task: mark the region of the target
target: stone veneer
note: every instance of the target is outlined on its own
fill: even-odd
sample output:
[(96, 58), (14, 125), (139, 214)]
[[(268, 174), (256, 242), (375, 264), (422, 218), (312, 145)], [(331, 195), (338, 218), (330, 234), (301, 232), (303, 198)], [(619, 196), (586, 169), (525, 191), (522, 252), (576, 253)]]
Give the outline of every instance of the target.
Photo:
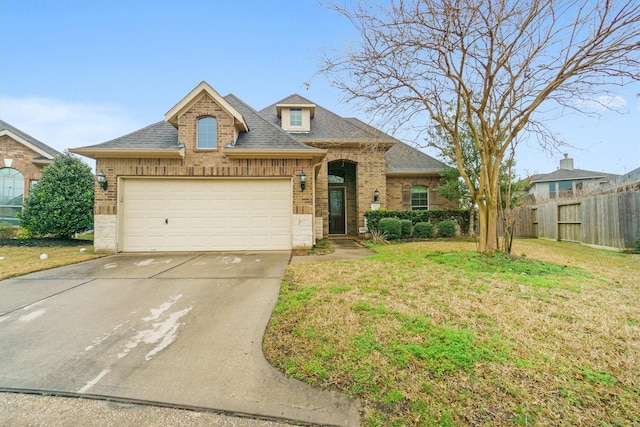
[(94, 250), (96, 253), (113, 252), (117, 252), (117, 238), (116, 234), (117, 228), (117, 215), (94, 215)]

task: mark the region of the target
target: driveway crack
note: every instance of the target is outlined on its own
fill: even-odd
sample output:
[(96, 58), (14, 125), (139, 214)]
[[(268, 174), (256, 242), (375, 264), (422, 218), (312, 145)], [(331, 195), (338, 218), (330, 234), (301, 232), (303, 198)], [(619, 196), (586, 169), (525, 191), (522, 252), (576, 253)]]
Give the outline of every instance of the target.
[(1, 317), (11, 314), (24, 309), (31, 306), (42, 302), (54, 297), (62, 294), (66, 292), (77, 288), (83, 286), (96, 280), (94, 277), (86, 281), (52, 294), (40, 299), (18, 307), (8, 311), (0, 314), (0, 318)]

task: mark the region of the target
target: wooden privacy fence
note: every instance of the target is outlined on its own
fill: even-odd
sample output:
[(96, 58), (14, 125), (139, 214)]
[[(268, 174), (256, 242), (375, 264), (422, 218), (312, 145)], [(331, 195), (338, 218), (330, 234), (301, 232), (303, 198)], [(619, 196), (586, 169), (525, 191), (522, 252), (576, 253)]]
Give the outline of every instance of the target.
[(537, 237), (564, 241), (579, 242), (585, 244), (621, 249), (626, 248), (633, 248), (636, 237), (640, 236), (640, 191), (612, 193), (591, 196), (576, 200), (559, 201), (542, 205), (526, 207), (517, 212), (515, 232), (515, 237)]

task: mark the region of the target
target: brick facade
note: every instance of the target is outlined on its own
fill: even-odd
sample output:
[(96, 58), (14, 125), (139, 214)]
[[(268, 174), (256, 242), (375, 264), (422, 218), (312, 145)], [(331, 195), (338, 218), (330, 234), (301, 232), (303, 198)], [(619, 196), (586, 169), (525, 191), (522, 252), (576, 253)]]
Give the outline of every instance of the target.
[(385, 209), (394, 210), (411, 209), (411, 187), (417, 185), (428, 187), (428, 198), (429, 210), (454, 209), (458, 209), (458, 203), (454, 200), (449, 200), (440, 195), (436, 188), (440, 185), (440, 177), (409, 176), (404, 176), (400, 177), (387, 177), (387, 202)]
[(24, 177), (24, 199), (28, 198), (29, 194), (31, 180), (41, 180), (43, 165), (34, 164), (33, 159), (42, 155), (38, 153), (7, 135), (0, 136), (0, 167), (8, 167), (5, 163), (5, 159), (12, 159), (12, 163), (11, 168), (18, 170)]
[[(423, 185), (429, 188), (429, 209), (455, 208), (457, 204), (441, 197), (435, 189), (440, 178), (420, 176), (387, 176), (387, 152), (395, 141), (390, 137), (377, 140), (353, 138), (353, 132), (332, 135), (326, 122), (321, 122), (331, 137), (319, 132), (319, 139), (314, 141), (313, 136), (299, 137), (301, 142), (314, 149), (312, 154), (303, 155), (306, 149), (299, 152), (293, 149), (270, 150), (268, 136), (260, 140), (253, 150), (224, 148), (237, 140), (239, 129), (239, 123), (245, 120), (231, 107), (203, 82), (205, 89), (199, 93), (195, 90), (168, 113), (167, 121), (177, 127), (177, 143), (184, 144), (184, 157), (164, 158), (159, 157), (121, 158), (123, 151), (116, 152), (117, 158), (97, 155), (96, 171), (105, 173), (109, 186), (105, 192), (97, 182), (95, 187), (96, 249), (118, 251), (118, 198), (121, 179), (133, 177), (246, 178), (286, 178), (291, 180), (292, 204), (291, 208), (292, 246), (298, 248), (313, 246), (317, 238), (341, 234), (354, 237), (365, 224), (364, 213), (375, 206), (384, 209), (411, 209), (410, 189), (412, 185)], [(329, 216), (329, 191), (333, 188), (345, 189), (345, 233), (330, 229)], [(216, 118), (217, 146), (214, 150), (197, 148), (197, 120), (202, 117)], [(344, 177), (343, 182), (329, 182), (329, 170)], [(301, 190), (299, 175), (303, 170), (307, 177), (305, 192)], [(362, 123), (351, 129), (357, 132), (368, 126)], [(337, 117), (346, 127), (355, 123)], [(248, 133), (246, 138), (263, 134), (259, 133)], [(376, 189), (380, 199), (373, 201)]]
[[(96, 250), (107, 251), (116, 251), (115, 229), (118, 225), (114, 219), (118, 213), (118, 190), (119, 178), (134, 177), (181, 177), (224, 178), (234, 177), (243, 178), (284, 177), (292, 179), (293, 210), (292, 227), (295, 247), (311, 247), (315, 243), (313, 229), (313, 190), (314, 181), (312, 160), (296, 159), (243, 159), (226, 157), (223, 147), (234, 140), (234, 120), (205, 93), (178, 117), (178, 140), (185, 145), (185, 157), (177, 159), (155, 158), (96, 158), (96, 171), (105, 173), (108, 183), (108, 189), (104, 191), (96, 181), (95, 188), (95, 208), (94, 212), (100, 223), (100, 231), (96, 230)], [(216, 117), (217, 123), (217, 149), (197, 149), (197, 119), (204, 116)], [(301, 191), (299, 175), (303, 171), (307, 171), (306, 191)]]
[(375, 189), (379, 190), (380, 196), (379, 202), (383, 207), (386, 202), (386, 184), (385, 148), (380, 146), (368, 147), (335, 147), (331, 146), (326, 157), (321, 165), (317, 179), (316, 196), (316, 216), (323, 219), (323, 237), (329, 237), (329, 218), (328, 193), (329, 187), (334, 185), (328, 183), (329, 164), (334, 162), (347, 165), (345, 170), (355, 170), (355, 182), (350, 181), (351, 176), (347, 173), (345, 185), (335, 185), (345, 187), (346, 191), (346, 204), (347, 224), (346, 235), (354, 236), (358, 234), (358, 229), (364, 226), (364, 212), (370, 209), (373, 202)]

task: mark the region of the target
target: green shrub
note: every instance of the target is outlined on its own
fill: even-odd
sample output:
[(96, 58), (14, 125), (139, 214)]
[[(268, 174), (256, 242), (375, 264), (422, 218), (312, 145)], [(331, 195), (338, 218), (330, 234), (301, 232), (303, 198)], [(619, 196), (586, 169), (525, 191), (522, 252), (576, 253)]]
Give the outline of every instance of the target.
[(401, 237), (402, 233), (402, 226), (400, 220), (396, 218), (382, 218), (378, 223), (378, 228), (381, 233), (386, 236), (387, 240), (395, 240)]
[(29, 239), (35, 236), (34, 235), (31, 231), (30, 231), (24, 228), (20, 227), (18, 230), (17, 234), (17, 238), (20, 239)]
[(445, 220), (438, 223), (438, 236), (441, 237), (446, 238), (455, 237), (456, 233), (456, 229), (455, 224), (453, 221), (449, 220)]
[(640, 236), (639, 234), (635, 240), (635, 249), (636, 251), (640, 251)]
[(367, 219), (368, 231), (378, 230), (378, 224), (379, 220), (386, 217), (389, 218), (406, 219), (411, 220), (414, 225), (419, 222), (428, 222), (435, 224), (444, 220), (451, 220), (460, 226), (460, 230), (461, 234), (466, 235), (469, 233), (471, 217), (471, 211), (467, 210), (387, 210), (382, 209), (378, 210), (370, 210), (365, 212), (365, 218)]
[(9, 239), (13, 237), (14, 231), (14, 226), (11, 224), (7, 222), (3, 222), (1, 223), (0, 224), (0, 239)]
[(52, 235), (56, 237), (70, 238), (77, 233), (85, 231), (93, 227), (94, 189), (94, 177), (91, 167), (69, 153), (55, 156), (52, 163), (42, 169), (42, 177), (32, 190), (21, 214), (21, 226), (35, 235)]
[(421, 238), (432, 238), (434, 233), (434, 225), (429, 222), (420, 222), (415, 224), (414, 229), (414, 237)]
[(405, 239), (411, 237), (412, 231), (412, 221), (407, 219), (402, 219), (400, 220), (401, 226), (401, 238)]

